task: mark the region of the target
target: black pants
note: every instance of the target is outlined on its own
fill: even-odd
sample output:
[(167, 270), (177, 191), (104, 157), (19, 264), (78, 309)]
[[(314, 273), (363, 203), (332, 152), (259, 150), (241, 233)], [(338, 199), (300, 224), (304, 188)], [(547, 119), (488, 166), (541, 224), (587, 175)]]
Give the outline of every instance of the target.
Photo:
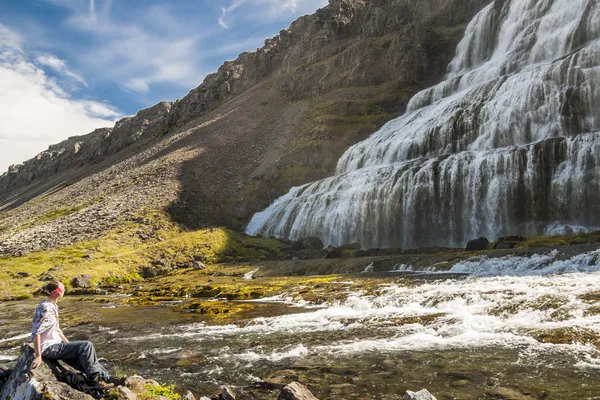
[(43, 352), (42, 357), (51, 360), (61, 360), (73, 368), (86, 374), (89, 379), (93, 379), (97, 376), (102, 380), (106, 381), (110, 378), (110, 374), (98, 361), (94, 347), (92, 343), (88, 341), (76, 341), (72, 342), (56, 344), (49, 347)]

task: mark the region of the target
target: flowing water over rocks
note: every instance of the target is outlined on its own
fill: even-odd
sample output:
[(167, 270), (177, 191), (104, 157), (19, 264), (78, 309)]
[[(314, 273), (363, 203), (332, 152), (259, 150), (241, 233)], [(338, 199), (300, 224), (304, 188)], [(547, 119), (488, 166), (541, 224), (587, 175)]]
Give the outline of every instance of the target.
[[(449, 267), (442, 265), (423, 271), (414, 271), (407, 265), (395, 267), (375, 290), (349, 293), (346, 300), (322, 305), (294, 304), (286, 295), (263, 300), (262, 316), (236, 317), (217, 324), (205, 316), (182, 309), (186, 299), (149, 307), (124, 305), (116, 297), (101, 303), (67, 298), (62, 306), (62, 317), (70, 336), (94, 340), (101, 354), (129, 372), (155, 377), (160, 381), (173, 382), (196, 393), (212, 393), (220, 383), (234, 385), (237, 392), (254, 399), (271, 398), (246, 388), (259, 379), (285, 380), (289, 376), (307, 385), (318, 398), (335, 399), (385, 398), (400, 399), (405, 390), (426, 387), (438, 398), (498, 398), (503, 393), (520, 394), (525, 399), (597, 399), (600, 391), (600, 250), (574, 256), (566, 256), (555, 251), (529, 257), (509, 256), (498, 258), (476, 257)], [(14, 358), (29, 326), (33, 301), (3, 303), (0, 308), (3, 330), (0, 336), (0, 358)], [(350, 288), (350, 281), (362, 279), (359, 273), (335, 284)]]
[(600, 110), (598, 106), (600, 77), (600, 4), (594, 0), (497, 0), (480, 12), (469, 25), (444, 82), (414, 95), (405, 115), (390, 122), (366, 140), (350, 148), (339, 161), (336, 176), (293, 189), (251, 220), (247, 228), (248, 233), (296, 239), (307, 236), (318, 236), (326, 244), (360, 243), (364, 247), (423, 247), (436, 245), (462, 247), (471, 238), (483, 236), (554, 234), (600, 227), (600, 148)]

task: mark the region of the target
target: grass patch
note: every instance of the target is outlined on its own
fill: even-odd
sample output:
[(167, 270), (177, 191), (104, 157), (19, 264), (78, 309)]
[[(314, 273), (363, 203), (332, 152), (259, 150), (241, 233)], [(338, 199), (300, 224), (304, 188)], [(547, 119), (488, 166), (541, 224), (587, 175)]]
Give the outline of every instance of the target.
[[(39, 280), (43, 275), (49, 274), (65, 283), (68, 288), (73, 277), (84, 274), (91, 275), (92, 285), (102, 283), (111, 284), (132, 283), (141, 279), (138, 273), (142, 267), (157, 265), (165, 269), (191, 267), (193, 260), (200, 260), (206, 264), (221, 263), (233, 261), (248, 261), (263, 260), (282, 256), (290, 246), (278, 240), (252, 237), (223, 228), (211, 228), (194, 231), (184, 231), (161, 212), (150, 212), (132, 221), (128, 221), (98, 240), (82, 242), (62, 248), (31, 253), (20, 257), (0, 257), (0, 300), (31, 297), (35, 291), (44, 284)], [(18, 276), (18, 272), (26, 272), (30, 275), (26, 277)]]
[(596, 243), (600, 242), (600, 231), (593, 232), (570, 235), (540, 236), (532, 237), (528, 237), (522, 242), (517, 242), (517, 247), (551, 247), (567, 245), (581, 244)]

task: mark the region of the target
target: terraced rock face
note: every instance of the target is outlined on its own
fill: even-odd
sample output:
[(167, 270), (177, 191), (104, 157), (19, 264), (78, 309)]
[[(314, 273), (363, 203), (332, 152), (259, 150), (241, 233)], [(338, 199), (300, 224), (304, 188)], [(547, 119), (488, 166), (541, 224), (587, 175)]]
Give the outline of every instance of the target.
[(415, 95), (411, 100), (406, 114), (393, 120), (365, 140), (351, 147), (338, 161), (336, 175), (293, 190), (253, 218), (247, 229), (248, 233), (294, 238), (314, 235), (327, 244), (360, 243), (364, 247), (392, 247), (463, 246), (468, 240), (482, 236), (490, 238), (506, 235), (543, 235), (577, 231), (597, 230), (600, 224), (597, 198), (600, 194), (600, 116), (598, 109), (600, 78), (600, 3), (586, 0), (497, 0), (485, 8), (471, 21), (451, 63), (444, 81)]
[(489, 0), (393, 1), (332, 0), (328, 6), (311, 15), (303, 16), (255, 52), (242, 53), (237, 60), (228, 62), (182, 99), (172, 103), (161, 103), (117, 123), (115, 127), (72, 138), (57, 145), (0, 176), (0, 253), (13, 253), (47, 248), (93, 238), (133, 217), (143, 208), (167, 209), (172, 216), (189, 227), (216, 223), (241, 228), (252, 215), (294, 186), (332, 175), (338, 159), (350, 146), (365, 138), (388, 120), (402, 113), (413, 94), (441, 79), (468, 22)]

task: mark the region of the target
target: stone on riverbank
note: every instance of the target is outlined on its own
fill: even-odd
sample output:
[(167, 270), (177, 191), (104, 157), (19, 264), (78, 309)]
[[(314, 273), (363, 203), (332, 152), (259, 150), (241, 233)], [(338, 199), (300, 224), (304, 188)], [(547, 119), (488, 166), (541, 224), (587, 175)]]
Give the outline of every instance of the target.
[(301, 384), (297, 382), (293, 382), (283, 388), (278, 397), (278, 400), (318, 400), (306, 387)]
[(480, 237), (480, 238), (473, 240), (469, 241), (466, 246), (466, 251), (478, 251), (487, 250), (489, 243), (490, 243), (488, 239), (484, 237)]
[(13, 371), (0, 392), (0, 400), (37, 400), (41, 398), (48, 399), (93, 400), (93, 397), (78, 391), (64, 383), (58, 382), (49, 367), (44, 363), (34, 370), (30, 372), (30, 365), (35, 357), (33, 348), (27, 344), (21, 347), (21, 355)]
[(403, 400), (437, 400), (436, 397), (431, 394), (428, 390), (424, 389), (421, 390), (417, 392), (407, 391), (406, 392), (403, 397)]

